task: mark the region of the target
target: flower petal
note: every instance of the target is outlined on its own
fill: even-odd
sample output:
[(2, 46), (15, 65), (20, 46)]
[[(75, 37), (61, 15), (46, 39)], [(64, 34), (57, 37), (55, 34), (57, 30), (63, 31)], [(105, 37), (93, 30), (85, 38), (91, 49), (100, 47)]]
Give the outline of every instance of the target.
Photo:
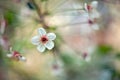
[(49, 40), (54, 40), (56, 37), (57, 36), (53, 33), (48, 33), (47, 36)]
[(90, 62), (91, 60), (91, 56), (89, 55), (85, 60), (85, 61)]
[(98, 4), (98, 1), (92, 1), (91, 5), (92, 5), (93, 8), (97, 8)]
[(26, 58), (22, 56), (23, 57), (18, 58), (22, 61), (26, 61)]
[(39, 43), (39, 36), (34, 36), (34, 38), (33, 36), (31, 40), (32, 44), (37, 45), (39, 45), (40, 41)]
[(84, 4), (84, 8), (87, 12), (88, 11), (87, 7), (87, 3)]
[(37, 46), (37, 50), (40, 52), (44, 52), (45, 50), (45, 46), (41, 44)]
[(99, 11), (98, 13), (95, 9), (90, 15), (90, 18), (94, 19), (95, 18), (99, 18), (100, 16)]
[(40, 36), (45, 35), (46, 35), (46, 32), (44, 28), (40, 28), (39, 27), (38, 32)]
[(11, 58), (13, 55), (11, 54), (7, 54), (7, 57)]
[(99, 28), (98, 24), (93, 24), (92, 27), (94, 30), (99, 30)]
[(48, 41), (45, 45), (46, 48), (50, 50), (54, 47), (54, 45), (53, 41)]

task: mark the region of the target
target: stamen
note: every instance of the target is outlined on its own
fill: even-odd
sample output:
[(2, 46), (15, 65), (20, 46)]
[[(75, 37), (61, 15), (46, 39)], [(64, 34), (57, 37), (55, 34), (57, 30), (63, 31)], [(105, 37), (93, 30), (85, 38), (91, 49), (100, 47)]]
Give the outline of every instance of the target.
[(88, 53), (84, 52), (86, 53), (82, 53), (84, 54), (82, 55), (84, 59), (88, 56)]
[(42, 36), (40, 40), (42, 43), (46, 43), (48, 40), (49, 39), (45, 36)]
[(91, 5), (87, 5), (88, 12), (89, 11), (92, 9)]
[(53, 69), (56, 70), (60, 67), (56, 64), (57, 65), (53, 65)]
[(90, 24), (94, 24), (94, 21), (90, 20), (88, 20), (89, 25)]
[(15, 57), (20, 56), (19, 52), (15, 51), (13, 53), (13, 57)]

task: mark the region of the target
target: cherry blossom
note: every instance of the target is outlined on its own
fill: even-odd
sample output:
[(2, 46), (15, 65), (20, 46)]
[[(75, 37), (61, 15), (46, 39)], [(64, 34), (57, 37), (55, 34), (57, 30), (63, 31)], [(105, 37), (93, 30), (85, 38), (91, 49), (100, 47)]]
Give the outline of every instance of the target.
[(59, 76), (63, 74), (64, 74), (64, 64), (60, 61), (58, 60), (57, 62), (53, 62), (51, 65), (51, 74), (55, 76)]
[(95, 50), (95, 46), (90, 46), (92, 47), (89, 47), (86, 49), (87, 50), (82, 53), (82, 57), (86, 62), (90, 62), (91, 60), (92, 54), (93, 54)]
[(97, 11), (98, 3), (97, 1), (92, 1), (91, 4), (89, 4), (85, 3), (84, 6), (85, 11), (88, 13), (89, 17), (94, 19), (95, 18), (99, 18), (100, 16), (99, 12)]
[(85, 52), (82, 54), (83, 59), (88, 62), (91, 60), (91, 55), (90, 57), (89, 53)]
[(54, 33), (49, 33), (47, 34), (44, 28), (39, 28), (38, 31), (38, 35), (34, 36), (32, 39), (32, 43), (33, 45), (37, 45), (37, 50), (40, 52), (44, 52), (45, 50), (46, 47), (49, 51), (50, 50), (54, 47), (54, 43), (53, 40), (55, 40), (56, 36)]
[(91, 4), (89, 4), (85, 3), (84, 6), (85, 11), (90, 12), (96, 9), (98, 5), (98, 2), (96, 1), (92, 1)]
[(100, 17), (100, 13), (97, 11), (98, 3), (97, 1), (92, 1), (91, 4), (87, 4), (87, 3), (84, 4), (84, 8), (87, 13), (86, 15), (88, 15), (88, 19), (87, 22), (91, 28), (95, 30), (99, 30), (99, 26), (97, 22), (97, 21)]
[(13, 51), (11, 47), (10, 49), (10, 53), (6, 55), (8, 56), (6, 57), (8, 57), (17, 61), (26, 61), (26, 58), (21, 55), (18, 51)]
[(99, 30), (99, 26), (96, 21), (95, 19), (88, 19), (88, 23), (91, 28), (95, 30)]

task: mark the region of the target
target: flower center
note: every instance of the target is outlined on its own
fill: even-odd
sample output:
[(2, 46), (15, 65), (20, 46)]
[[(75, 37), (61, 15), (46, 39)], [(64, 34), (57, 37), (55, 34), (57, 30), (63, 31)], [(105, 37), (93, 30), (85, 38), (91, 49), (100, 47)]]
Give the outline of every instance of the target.
[(88, 12), (89, 10), (90, 12), (92, 8), (91, 5), (87, 5)]
[(53, 65), (53, 69), (55, 70), (59, 69), (59, 66), (57, 65)]
[(49, 39), (45, 36), (42, 36), (40, 40), (42, 43), (46, 43), (48, 40)]
[(88, 20), (89, 25), (90, 24), (93, 24), (95, 22), (91, 20)]
[(18, 61), (19, 61), (19, 57), (21, 56), (19, 52), (15, 51), (13, 53), (13, 57), (12, 58)]
[(13, 53), (13, 57), (17, 57), (20, 56), (19, 52), (15, 51)]
[(88, 56), (88, 53), (84, 52), (86, 53), (82, 53), (84, 54), (82, 55), (84, 59)]

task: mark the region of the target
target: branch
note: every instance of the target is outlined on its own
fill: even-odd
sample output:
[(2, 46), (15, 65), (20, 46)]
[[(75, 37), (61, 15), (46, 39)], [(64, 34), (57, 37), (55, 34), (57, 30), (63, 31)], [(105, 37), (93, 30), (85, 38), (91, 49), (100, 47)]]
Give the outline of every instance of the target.
[(36, 0), (29, 0), (32, 2), (36, 9), (37, 13), (40, 18), (40, 22), (44, 28), (48, 29), (49, 28), (45, 21), (45, 17), (43, 13), (42, 12), (41, 7), (37, 5), (38, 4), (34, 1)]

